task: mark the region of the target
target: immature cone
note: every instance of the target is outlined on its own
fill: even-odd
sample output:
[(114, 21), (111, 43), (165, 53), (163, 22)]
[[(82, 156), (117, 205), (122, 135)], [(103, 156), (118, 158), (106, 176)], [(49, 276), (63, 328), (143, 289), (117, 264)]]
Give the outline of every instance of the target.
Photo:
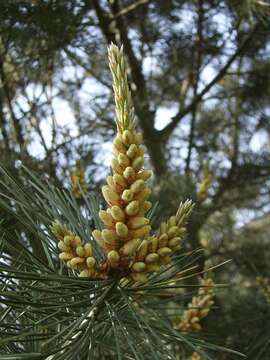
[(191, 302), (188, 306), (188, 309), (184, 311), (183, 315), (176, 325), (177, 329), (186, 332), (195, 332), (201, 330), (200, 320), (207, 316), (213, 303), (214, 303), (213, 298), (213, 294), (214, 282), (210, 277), (206, 279), (202, 279), (202, 286), (199, 291), (197, 295), (193, 297)]
[(87, 243), (83, 245), (81, 238), (69, 230), (63, 225), (58, 222), (54, 222), (51, 227), (52, 232), (58, 241), (58, 247), (60, 251), (59, 258), (67, 263), (67, 266), (74, 269), (80, 272), (79, 276), (84, 277), (98, 277), (97, 265), (96, 260), (94, 256), (91, 244)]

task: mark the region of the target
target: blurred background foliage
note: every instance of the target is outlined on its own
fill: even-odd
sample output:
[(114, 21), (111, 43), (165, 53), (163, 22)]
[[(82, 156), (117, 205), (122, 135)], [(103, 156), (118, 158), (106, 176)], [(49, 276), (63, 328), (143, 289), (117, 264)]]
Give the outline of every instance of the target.
[[(202, 331), (226, 345), (244, 353), (251, 359), (269, 360), (270, 354), (269, 332), (270, 324), (270, 306), (256, 277), (270, 278), (269, 254), (270, 211), (269, 207), (270, 143), (270, 1), (250, 0), (155, 0), (77, 0), (6, 0), (0, 2), (0, 162), (19, 178), (21, 163), (63, 188), (71, 187), (70, 173), (79, 162), (89, 191), (98, 189), (108, 173), (110, 157), (110, 143), (115, 131), (111, 80), (107, 63), (107, 47), (110, 42), (123, 43), (128, 66), (138, 125), (143, 133), (149, 161), (155, 176), (153, 183), (153, 200), (158, 201), (157, 219), (165, 218), (174, 212), (181, 199), (192, 198), (197, 204), (189, 229), (190, 235), (186, 242), (187, 249), (205, 248), (200, 263), (201, 268), (231, 259), (230, 263), (216, 270), (215, 283), (230, 283), (230, 288), (218, 292), (215, 309), (206, 320)], [(5, 227), (16, 227), (16, 220), (5, 214), (0, 215), (6, 218)], [(42, 257), (42, 250), (34, 240), (30, 245), (37, 256)], [(229, 359), (230, 355), (224, 353), (218, 359)]]

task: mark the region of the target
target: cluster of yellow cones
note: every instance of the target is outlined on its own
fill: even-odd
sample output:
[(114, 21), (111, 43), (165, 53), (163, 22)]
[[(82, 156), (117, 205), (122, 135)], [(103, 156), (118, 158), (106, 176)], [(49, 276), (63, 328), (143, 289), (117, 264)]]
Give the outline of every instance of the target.
[(92, 246), (88, 243), (83, 245), (81, 239), (64, 226), (57, 222), (52, 225), (52, 231), (57, 239), (60, 252), (60, 259), (66, 262), (69, 267), (79, 271), (80, 276), (92, 278), (101, 277), (107, 277), (111, 274), (118, 273), (124, 277), (129, 277), (138, 282), (146, 282), (148, 273), (158, 272), (161, 266), (171, 262), (171, 255), (180, 248), (184, 236), (186, 232), (186, 225), (193, 207), (191, 200), (180, 204), (176, 215), (169, 218), (168, 222), (163, 222), (157, 232), (153, 234), (150, 222), (146, 215), (152, 204), (148, 199), (151, 193), (151, 189), (147, 186), (147, 182), (151, 177), (151, 171), (144, 169), (144, 151), (142, 135), (135, 130), (134, 111), (128, 84), (124, 60), (123, 49), (111, 44), (109, 48), (109, 62), (113, 80), (113, 85), (115, 97), (116, 111), (117, 134), (113, 144), (113, 157), (111, 161), (112, 174), (107, 177), (107, 185), (103, 186), (102, 192), (108, 206), (106, 210), (100, 210), (99, 215), (104, 225), (103, 230), (93, 230), (92, 235), (105, 254), (106, 260), (98, 262), (94, 256)]
[(188, 306), (188, 309), (184, 311), (184, 312), (176, 326), (180, 330), (184, 332), (196, 332), (201, 330), (201, 326), (200, 321), (204, 318), (209, 314), (210, 309), (214, 303), (213, 299), (214, 281), (210, 278), (206, 278), (201, 280), (201, 284), (202, 286), (199, 290), (198, 295), (194, 296)]

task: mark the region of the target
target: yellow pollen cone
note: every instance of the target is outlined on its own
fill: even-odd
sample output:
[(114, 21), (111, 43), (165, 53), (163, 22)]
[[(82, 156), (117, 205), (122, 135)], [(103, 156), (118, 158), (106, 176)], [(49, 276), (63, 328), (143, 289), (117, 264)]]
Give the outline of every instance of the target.
[(172, 250), (168, 247), (164, 247), (162, 248), (161, 248), (157, 251), (159, 255), (160, 257), (161, 255), (161, 257), (170, 255), (172, 252)]
[(129, 166), (129, 167), (126, 168), (123, 173), (124, 178), (129, 181), (133, 181), (135, 178), (135, 170), (133, 168)]
[(89, 256), (91, 257), (87, 257), (86, 261), (88, 269), (89, 268), (94, 268), (96, 264), (96, 261), (93, 257)]
[(159, 255), (156, 253), (150, 253), (152, 254), (148, 254), (145, 259), (145, 263), (150, 264), (157, 262), (159, 259)]
[(145, 184), (143, 180), (137, 180), (130, 186), (130, 190), (135, 194), (139, 192), (144, 189)]
[(142, 238), (146, 236), (148, 236), (149, 233), (151, 229), (151, 226), (149, 225), (145, 225), (147, 226), (144, 226), (138, 229), (132, 231), (131, 233), (133, 236), (134, 237)]
[(136, 251), (141, 242), (141, 240), (137, 238), (133, 238), (133, 239), (127, 242), (122, 246), (120, 250), (122, 254), (126, 256), (130, 256), (134, 254)]
[(100, 210), (99, 212), (99, 216), (103, 223), (107, 226), (112, 227), (114, 226), (114, 222), (113, 219), (110, 214), (103, 210)]
[(149, 201), (144, 201), (141, 207), (143, 211), (144, 209), (145, 213), (147, 211), (152, 207), (152, 203)]
[(84, 253), (85, 257), (91, 257), (93, 254), (92, 248), (91, 244), (88, 243), (84, 245), (84, 249), (85, 255)]
[(144, 189), (135, 195), (134, 199), (140, 201), (138, 202), (143, 202), (145, 200), (149, 197), (151, 193), (151, 189), (149, 188), (144, 188)]
[(171, 239), (170, 239), (168, 243), (168, 245), (171, 249), (172, 248), (176, 246), (179, 245), (179, 244), (181, 240), (181, 238), (179, 237), (175, 237)]
[(136, 272), (144, 272), (146, 268), (146, 264), (143, 262), (136, 262), (132, 265), (132, 269)]
[(164, 222), (162, 222), (160, 226), (160, 227), (159, 231), (160, 235), (166, 233), (167, 233), (167, 224)]
[(76, 254), (80, 257), (84, 257), (85, 253), (84, 247), (82, 246), (78, 246), (76, 249)]
[(161, 248), (167, 245), (168, 241), (168, 235), (166, 234), (161, 234), (163, 235), (159, 236), (158, 240), (158, 244), (159, 248)]
[(62, 252), (61, 254), (60, 252), (59, 258), (62, 260), (66, 261), (72, 259), (73, 257), (72, 253), (70, 253)]
[(113, 179), (113, 177), (112, 176), (108, 176), (106, 179), (107, 183), (112, 190), (115, 189), (115, 185)]
[[(119, 221), (123, 221), (125, 219), (125, 215), (122, 209), (118, 206), (112, 206), (110, 210), (111, 214), (114, 219), (114, 220)], [(129, 203), (128, 207), (130, 205)]]
[(79, 277), (86, 278), (91, 277), (92, 273), (90, 269), (85, 269), (81, 271), (79, 275)]
[(123, 201), (124, 200), (126, 202), (131, 202), (133, 198), (134, 195), (132, 191), (128, 189), (126, 190), (124, 190), (121, 197)]
[(106, 243), (116, 243), (114, 242), (118, 240), (118, 238), (114, 230), (104, 229), (102, 231), (102, 237)]
[(122, 174), (124, 170), (120, 165), (117, 159), (113, 158), (111, 161), (111, 166), (114, 172), (121, 174)]
[(128, 130), (124, 130), (124, 132), (122, 134), (122, 140), (125, 145), (127, 145), (132, 144), (133, 140), (133, 136), (131, 132)]
[(144, 217), (136, 217), (132, 218), (132, 219), (128, 221), (127, 226), (128, 224), (128, 228), (133, 229), (138, 229), (148, 224), (149, 224), (149, 219), (148, 219)]
[(71, 236), (67, 235), (68, 236), (65, 236), (63, 240), (64, 240), (65, 245), (72, 245), (74, 238), (75, 237)]
[(143, 136), (142, 133), (138, 132), (137, 131), (134, 135), (134, 143), (138, 145), (139, 144), (141, 144), (143, 140)]
[(61, 240), (58, 244), (59, 251), (60, 250), (63, 252), (69, 252), (71, 251), (71, 247), (67, 245), (62, 241)]
[(174, 226), (170, 228), (169, 227), (168, 234), (169, 239), (170, 239), (178, 235), (179, 229), (177, 226)]
[(82, 242), (79, 236), (75, 236), (73, 240), (73, 245), (77, 246), (81, 245)]
[(132, 163), (132, 168), (136, 171), (140, 170), (142, 167), (144, 163), (144, 158), (142, 157), (138, 157), (134, 159)]
[(120, 166), (125, 168), (130, 165), (130, 161), (128, 157), (125, 154), (121, 153), (119, 154), (117, 159)]
[(96, 230), (92, 231), (92, 234), (95, 239), (98, 243), (102, 242), (102, 235), (100, 230)]
[(143, 145), (139, 145), (137, 153), (138, 153), (138, 156), (144, 156), (145, 152), (145, 149)]
[(120, 238), (122, 237), (126, 237), (128, 234), (128, 228), (125, 224), (121, 222), (117, 222), (115, 226), (116, 232), (116, 233)]
[(51, 227), (50, 227), (52, 232), (58, 239), (62, 240), (62, 236), (63, 238), (66, 234), (67, 236), (66, 231), (67, 229), (61, 224), (57, 221), (56, 221), (52, 223)]
[(140, 172), (139, 172), (136, 177), (138, 179), (140, 179), (146, 181), (151, 178), (152, 174), (152, 171), (148, 170), (144, 170)]
[(74, 267), (79, 264), (83, 263), (85, 259), (80, 257), (76, 257), (70, 260), (70, 264), (73, 268)]
[(123, 188), (124, 190), (127, 186), (127, 184), (123, 176), (118, 174), (114, 174), (113, 176), (113, 180), (114, 184), (119, 186)]
[(115, 139), (114, 138), (113, 144), (118, 151), (122, 153), (125, 153), (126, 149), (122, 141), (121, 136), (118, 135), (120, 135), (119, 133)]
[(114, 191), (108, 186), (107, 187), (106, 185), (102, 187), (102, 193), (107, 203), (111, 205), (116, 205), (118, 204), (120, 199), (118, 194)]
[(136, 215), (138, 213), (139, 209), (139, 202), (137, 201), (133, 201), (131, 202), (126, 206), (125, 211), (127, 215), (132, 216)]
[(131, 159), (132, 159), (136, 156), (138, 148), (137, 149), (137, 145), (133, 144), (131, 144), (128, 149), (126, 153), (130, 160)]
[(117, 267), (119, 263), (120, 257), (119, 253), (117, 251), (113, 250), (111, 251), (107, 254), (107, 258), (109, 263), (112, 268)]
[(147, 240), (143, 240), (137, 250), (136, 254), (136, 258), (139, 262), (140, 261), (144, 260), (148, 252), (148, 242)]

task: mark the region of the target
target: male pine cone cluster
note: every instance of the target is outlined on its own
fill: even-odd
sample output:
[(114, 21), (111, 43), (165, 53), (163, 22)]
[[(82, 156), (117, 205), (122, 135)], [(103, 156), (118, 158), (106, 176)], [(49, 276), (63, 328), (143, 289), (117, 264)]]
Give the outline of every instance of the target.
[(200, 331), (201, 329), (200, 321), (208, 315), (211, 307), (214, 304), (213, 297), (214, 281), (210, 278), (205, 278), (207, 279), (202, 279), (202, 286), (199, 290), (198, 295), (194, 296), (191, 302), (188, 306), (188, 309), (184, 311), (183, 315), (180, 320), (176, 326), (180, 330), (186, 332), (193, 332)]
[(79, 277), (95, 277), (98, 275), (96, 258), (93, 255), (93, 251), (92, 247), (90, 243), (83, 244), (81, 238), (69, 230), (63, 225), (57, 222), (54, 222), (51, 227), (52, 232), (58, 241), (58, 247), (60, 251), (59, 258), (66, 262), (67, 266), (75, 270), (79, 270)]
[[(118, 272), (123, 276), (127, 276), (138, 282), (143, 282), (147, 280), (147, 273), (159, 271), (161, 265), (171, 262), (171, 254), (181, 246), (181, 242), (186, 231), (186, 224), (193, 206), (190, 200), (180, 204), (177, 214), (171, 217), (166, 223), (162, 223), (157, 234), (152, 236), (149, 220), (145, 215), (152, 205), (148, 200), (152, 190), (145, 185), (151, 176), (151, 172), (144, 169), (144, 148), (142, 144), (142, 135), (135, 131), (134, 109), (128, 85), (127, 74), (124, 61), (123, 49), (111, 44), (109, 48), (109, 64), (113, 79), (113, 86), (115, 98), (116, 112), (117, 135), (113, 143), (113, 158), (111, 162), (112, 175), (107, 177), (107, 185), (103, 186), (102, 193), (108, 205), (108, 209), (99, 211), (99, 215), (104, 225), (104, 230), (94, 230), (92, 234), (96, 241), (103, 250), (106, 256), (106, 260), (92, 268), (83, 266), (87, 263), (87, 259), (75, 265), (84, 275), (89, 274), (90, 277)], [(70, 266), (80, 260), (73, 260), (73, 256), (77, 255), (75, 241), (60, 255)], [(60, 239), (59, 234), (55, 234), (59, 241), (65, 245), (65, 240)]]
[(129, 272), (131, 277), (137, 281), (146, 281), (146, 273), (150, 272), (159, 271), (161, 265), (169, 263), (171, 260), (170, 255), (179, 248), (182, 239), (185, 232), (185, 225), (192, 208), (192, 202), (188, 201), (180, 206), (176, 216), (172, 216), (167, 223), (162, 224), (158, 233), (156, 236), (150, 236), (151, 227), (149, 223), (149, 219), (145, 217), (145, 213), (151, 208), (151, 204), (148, 200), (151, 190), (146, 186), (146, 182), (151, 176), (151, 172), (143, 169), (144, 159), (144, 150), (141, 144), (142, 140), (141, 135), (133, 130), (129, 129), (118, 134), (114, 142), (113, 147), (114, 157), (111, 164), (112, 170), (112, 175), (107, 177), (107, 185), (102, 188), (103, 195), (108, 205), (108, 209), (100, 211), (99, 215), (104, 224), (104, 228), (102, 231), (94, 230), (93, 235), (98, 243), (104, 250), (107, 254), (108, 267), (122, 269)]

